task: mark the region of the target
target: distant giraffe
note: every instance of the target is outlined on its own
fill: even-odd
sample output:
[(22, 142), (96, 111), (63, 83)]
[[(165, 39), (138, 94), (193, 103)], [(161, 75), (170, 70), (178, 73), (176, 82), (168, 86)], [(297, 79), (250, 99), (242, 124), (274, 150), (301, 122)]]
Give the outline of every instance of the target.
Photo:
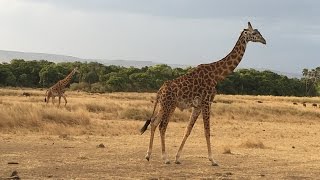
[[(189, 124), (186, 129), (185, 134), (175, 158), (175, 163), (180, 164), (179, 158), (185, 143), (200, 113), (202, 113), (203, 119), (209, 159), (214, 166), (218, 165), (213, 158), (211, 149), (210, 136), (210, 108), (217, 90), (215, 88), (218, 82), (221, 81), (235, 69), (240, 62), (245, 52), (246, 46), (249, 41), (263, 43), (261, 44), (266, 44), (265, 40), (257, 29), (253, 29), (249, 21), (248, 23), (248, 28), (243, 30), (232, 51), (224, 58), (216, 62), (205, 64), (200, 64), (190, 72), (175, 79), (170, 81), (166, 81), (157, 92), (156, 100), (151, 118), (147, 120), (141, 130), (141, 134), (145, 132), (149, 124), (151, 124), (151, 132), (149, 146), (147, 153), (146, 158), (149, 161), (152, 151), (154, 135), (156, 127), (160, 124), (159, 128), (161, 140), (162, 153), (162, 157), (165, 163), (169, 164), (170, 162), (165, 151), (165, 134), (169, 119), (177, 107), (181, 110), (193, 107), (192, 115), (191, 113)], [(155, 117), (154, 114), (158, 103), (160, 104), (160, 109)]]
[(79, 72), (77, 67), (73, 69), (72, 72), (67, 75), (64, 79), (60, 80), (55, 84), (49, 88), (46, 92), (45, 102), (48, 104), (50, 97), (52, 97), (52, 103), (54, 104), (55, 95), (59, 97), (59, 104), (58, 104), (60, 107), (61, 97), (63, 97), (65, 101), (65, 107), (67, 103), (67, 101), (66, 96), (64, 94), (66, 86), (70, 83), (73, 76), (76, 72)]

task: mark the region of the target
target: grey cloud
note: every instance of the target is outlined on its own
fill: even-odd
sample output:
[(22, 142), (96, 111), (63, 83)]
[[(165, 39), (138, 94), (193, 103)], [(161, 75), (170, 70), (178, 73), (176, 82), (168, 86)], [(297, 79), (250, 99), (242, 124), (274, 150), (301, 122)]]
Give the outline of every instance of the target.
[(35, 2), (49, 3), (62, 8), (66, 8), (77, 9), (85, 11), (101, 11), (105, 12), (110, 11), (117, 11), (122, 12), (147, 14), (157, 16), (166, 16), (182, 18), (213, 18), (226, 17), (233, 18), (246, 17), (269, 18), (300, 19), (307, 16), (310, 19), (314, 19), (320, 17), (319, 11), (320, 1), (312, 0), (306, 0), (302, 1), (298, 0), (270, 0), (266, 1), (250, 0), (226, 0), (222, 1), (208, 0), (89, 0), (91, 1), (83, 0), (30, 0)]

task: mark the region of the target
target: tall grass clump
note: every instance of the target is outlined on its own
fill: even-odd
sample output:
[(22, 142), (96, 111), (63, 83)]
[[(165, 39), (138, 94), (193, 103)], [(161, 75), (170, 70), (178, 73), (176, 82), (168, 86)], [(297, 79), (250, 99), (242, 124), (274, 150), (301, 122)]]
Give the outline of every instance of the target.
[(48, 124), (53, 124), (56, 128), (63, 127), (72, 127), (81, 126), (85, 127), (90, 125), (90, 120), (87, 114), (82, 112), (70, 112), (64, 109), (57, 108), (53, 106), (48, 106), (36, 104), (26, 103), (14, 103), (7, 106), (0, 105), (0, 114), (1, 118), (0, 125), (0, 131), (5, 131), (9, 132), (13, 131), (15, 132), (21, 129), (27, 129), (31, 131), (50, 131), (53, 129), (47, 129), (44, 127), (48, 127)]
[(40, 127), (40, 119), (41, 119), (38, 113), (34, 113), (33, 108), (34, 110), (34, 106), (27, 106), (19, 104), (9, 104), (1, 107), (0, 114), (1, 115), (0, 128), (9, 129), (21, 128), (25, 128), (36, 129)]
[(141, 120), (145, 120), (151, 117), (152, 113), (152, 111), (150, 111), (144, 108), (131, 108), (129, 107), (125, 109), (120, 112), (119, 117), (119, 118), (126, 119)]
[(93, 113), (102, 112), (106, 110), (106, 107), (104, 105), (96, 103), (87, 103), (89, 104), (85, 104), (86, 108), (89, 112), (95, 112)]
[(86, 113), (78, 112), (70, 112), (64, 109), (54, 108), (43, 108), (45, 109), (40, 109), (39, 112), (41, 120), (46, 122), (49, 123), (53, 123), (60, 124), (66, 126), (73, 126), (77, 125), (82, 126), (86, 126), (90, 124), (90, 120)]

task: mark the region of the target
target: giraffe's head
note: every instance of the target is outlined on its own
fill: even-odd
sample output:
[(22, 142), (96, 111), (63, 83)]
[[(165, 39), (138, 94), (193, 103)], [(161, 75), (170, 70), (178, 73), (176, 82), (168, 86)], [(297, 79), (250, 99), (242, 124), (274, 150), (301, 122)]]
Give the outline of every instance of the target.
[(75, 67), (73, 71), (74, 71), (75, 74), (76, 72), (79, 73), (80, 73), (79, 68), (77, 67)]
[(243, 30), (242, 36), (243, 35), (247, 41), (248, 42), (250, 41), (255, 42), (259, 42), (263, 44), (266, 44), (266, 41), (257, 29), (253, 29), (250, 22), (248, 22), (248, 28)]

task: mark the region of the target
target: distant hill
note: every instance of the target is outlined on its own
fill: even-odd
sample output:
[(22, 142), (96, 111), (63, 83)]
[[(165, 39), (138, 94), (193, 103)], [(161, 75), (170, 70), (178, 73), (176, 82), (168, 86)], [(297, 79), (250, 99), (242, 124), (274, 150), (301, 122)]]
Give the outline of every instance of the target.
[(272, 71), (272, 72), (282, 75), (284, 75), (290, 78), (298, 78), (298, 79), (302, 78), (302, 72), (301, 74), (297, 73), (292, 73), (277, 71)]
[[(58, 63), (59, 62), (72, 62), (76, 61), (85, 62), (85, 61), (92, 62), (90, 61), (97, 62), (107, 65), (114, 65), (128, 67), (132, 66), (135, 67), (139, 68), (147, 66), (152, 66), (158, 64), (163, 64), (161, 63), (150, 61), (146, 61), (124, 60), (117, 60), (95, 59), (85, 59), (77, 57), (71, 56), (54, 54), (42, 53), (24, 52), (14, 51), (10, 51), (0, 50), (0, 62), (10, 62), (10, 60), (14, 59), (35, 60), (46, 60)], [(288, 76), (286, 77), (293, 78), (301, 78), (302, 76), (301, 74), (295, 73), (288, 73), (279, 71), (271, 70), (269, 71), (271, 71), (278, 74)], [(170, 66), (175, 68), (178, 67), (184, 68), (189, 66), (191, 65), (171, 64), (167, 64)], [(258, 71), (262, 71), (267, 69), (257, 69)]]
[(83, 59), (71, 56), (61, 55), (54, 54), (40, 53), (23, 52), (15, 51), (10, 51), (0, 50), (0, 62), (8, 62), (13, 59), (35, 60), (46, 60), (56, 62), (63, 62), (68, 61), (66, 62), (79, 61), (83, 61)]
[(273, 72), (277, 74), (286, 76), (290, 78), (298, 78), (298, 79), (302, 78), (302, 74), (297, 73), (293, 73), (285, 72), (274, 70), (259, 68), (253, 68), (256, 69), (258, 71), (263, 71), (267, 70)]
[[(117, 60), (95, 59), (85, 59), (77, 57), (71, 56), (54, 54), (42, 53), (24, 52), (14, 51), (10, 51), (0, 50), (0, 62), (9, 62), (13, 59), (35, 60), (46, 60), (51, 61), (56, 63), (61, 62), (72, 62), (76, 61), (85, 62), (85, 61), (92, 62), (98, 62), (107, 65), (114, 65), (128, 67), (132, 66), (140, 68), (143, 67), (148, 66), (152, 66), (158, 64), (162, 64), (156, 62), (150, 61), (146, 61), (124, 60)], [(174, 67), (183, 67), (181, 68), (187, 67), (187, 65), (171, 64), (169, 64), (169, 66)]]

